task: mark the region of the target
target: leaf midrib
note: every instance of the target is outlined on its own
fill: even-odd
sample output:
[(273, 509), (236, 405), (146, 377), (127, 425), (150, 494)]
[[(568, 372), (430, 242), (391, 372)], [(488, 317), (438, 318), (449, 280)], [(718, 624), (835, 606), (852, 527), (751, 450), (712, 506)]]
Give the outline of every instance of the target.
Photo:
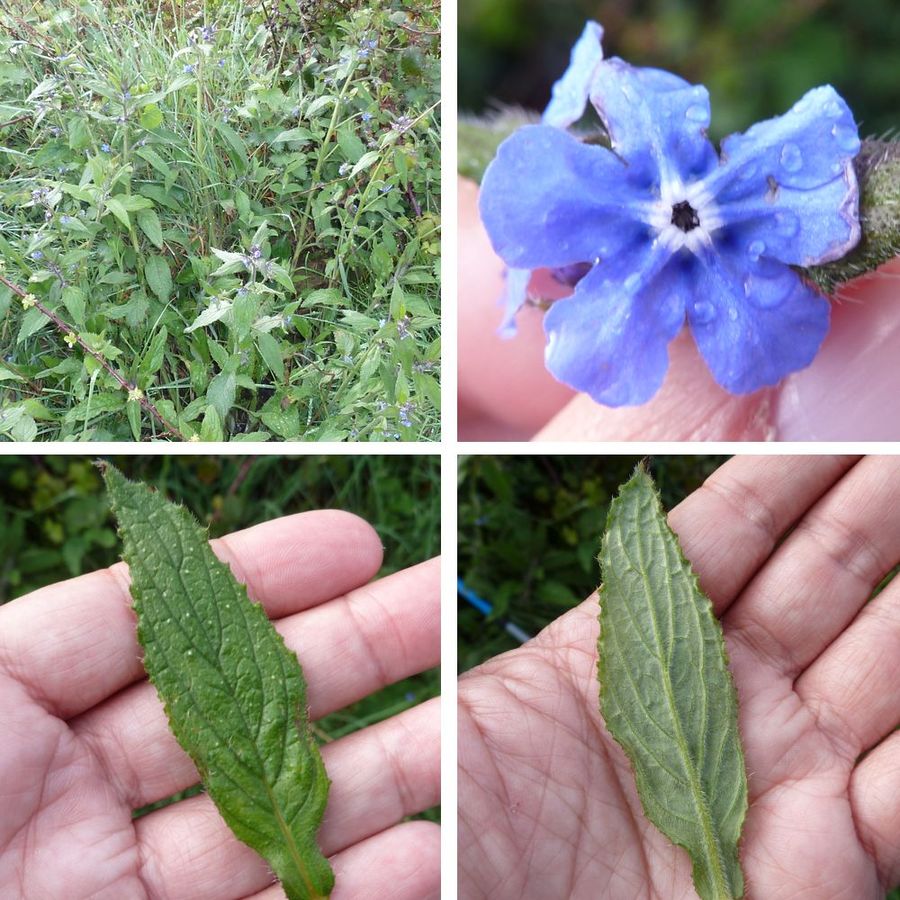
[[(649, 600), (653, 593), (646, 573), (648, 569), (643, 554), (643, 543), (637, 540), (640, 567), (636, 568), (645, 589), (646, 606), (649, 612), (655, 641), (658, 649), (665, 698), (672, 719), (676, 742), (684, 760), (692, 799), (699, 818), (704, 839), (704, 853), (714, 881), (713, 887), (724, 900), (729, 900), (733, 896), (725, 876), (721, 850), (713, 827), (711, 811), (708, 805), (682, 729), (668, 667), (663, 664), (663, 644), (653, 603)], [(623, 554), (628, 558), (627, 550), (622, 546)], [(666, 582), (668, 591), (671, 587), (667, 576)]]
[[(322, 896), (314, 889), (309, 872), (302, 859), (302, 855), (275, 795), (254, 739), (251, 743), (258, 768), (255, 774), (265, 786), (266, 793), (270, 809), (287, 846), (291, 858), (302, 880), (311, 900), (322, 900)], [(175, 573), (179, 586), (187, 597), (191, 615), (203, 624), (194, 604), (190, 591), (185, 583), (181, 564), (175, 565), (173, 560), (172, 569)], [(248, 736), (254, 734), (258, 737), (258, 730), (252, 729), (231, 686), (226, 679), (225, 683), (233, 702), (234, 708), (246, 728)], [(203, 565), (202, 570), (212, 595), (214, 589), (211, 572), (209, 565)], [(257, 806), (263, 807), (258, 798), (248, 793), (233, 779), (228, 779)], [(204, 720), (212, 733), (221, 741), (222, 739), (212, 722), (204, 716)], [(260, 682), (264, 683), (256, 657), (255, 648), (252, 648), (254, 665), (260, 677)], [(221, 662), (218, 658), (214, 665), (210, 660), (210, 665), (221, 669)], [(177, 527), (173, 527), (172, 532), (177, 535), (181, 546), (181, 539)], [(241, 607), (240, 611), (247, 625), (246, 610)], [(141, 512), (145, 524), (152, 526), (151, 522)], [(224, 633), (220, 617), (218, 621), (220, 633)], [(241, 764), (241, 759), (232, 753), (235, 760)], [(195, 702), (195, 710), (201, 709), (201, 705)], [(183, 552), (180, 557), (181, 563), (186, 558)], [(239, 597), (234, 600), (239, 603), (243, 598)], [(192, 694), (191, 687), (187, 686), (188, 693)], [(283, 672), (283, 660), (279, 659)], [(165, 551), (171, 556), (167, 545)], [(163, 604), (168, 608), (168, 604), (163, 600)], [(150, 575), (150, 581), (156, 580)], [(160, 590), (160, 597), (165, 593)], [(161, 649), (158, 645), (157, 652)]]

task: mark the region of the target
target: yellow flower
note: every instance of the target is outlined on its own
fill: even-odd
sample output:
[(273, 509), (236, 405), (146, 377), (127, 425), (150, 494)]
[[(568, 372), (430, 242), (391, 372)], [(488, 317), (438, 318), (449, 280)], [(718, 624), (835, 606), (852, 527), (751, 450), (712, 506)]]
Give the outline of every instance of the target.
[(144, 393), (140, 388), (134, 387), (128, 390), (128, 401), (133, 401), (138, 402), (144, 398)]
[(78, 342), (78, 338), (75, 332), (71, 331), (64, 336), (64, 340), (70, 348), (74, 347), (77, 342)]
[(37, 299), (35, 295), (31, 293), (27, 293), (21, 297), (21, 302), (24, 309), (30, 309), (36, 305)]

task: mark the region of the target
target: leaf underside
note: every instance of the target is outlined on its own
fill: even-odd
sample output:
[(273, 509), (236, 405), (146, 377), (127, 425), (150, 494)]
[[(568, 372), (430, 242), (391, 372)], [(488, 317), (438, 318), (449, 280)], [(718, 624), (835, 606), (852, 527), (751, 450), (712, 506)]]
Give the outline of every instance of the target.
[(622, 747), (633, 765), (637, 788), (645, 814), (672, 842), (686, 849), (692, 861), (694, 885), (701, 900), (724, 900), (743, 896), (744, 884), (738, 857), (738, 843), (747, 807), (747, 782), (738, 725), (737, 695), (730, 675), (721, 627), (670, 529), (650, 475), (641, 466), (612, 503), (600, 556), (602, 575), (599, 652), (600, 706), (608, 731)]
[(309, 726), (305, 683), (300, 665), (259, 605), (250, 601), (246, 589), (212, 553), (205, 533), (189, 513), (142, 485), (129, 482), (113, 466), (106, 466), (104, 475), (124, 546), (123, 556), (130, 569), (132, 594), (145, 667), (165, 707), (173, 734), (195, 763), (209, 795), (236, 836), (264, 857), (280, 880), (289, 900), (310, 900), (329, 896), (333, 883), (333, 872), (314, 839), (327, 801), (329, 782)]

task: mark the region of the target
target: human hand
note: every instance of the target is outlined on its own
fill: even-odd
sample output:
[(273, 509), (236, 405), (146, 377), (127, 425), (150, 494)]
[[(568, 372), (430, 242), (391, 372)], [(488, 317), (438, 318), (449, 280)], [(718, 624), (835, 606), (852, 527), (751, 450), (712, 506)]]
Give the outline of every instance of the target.
[(898, 297), (900, 260), (894, 260), (876, 272), (844, 286), (833, 303), (831, 330), (812, 366), (787, 378), (778, 387), (738, 397), (716, 385), (686, 330), (669, 347), (671, 365), (662, 389), (651, 401), (639, 407), (607, 408), (557, 382), (544, 368), (543, 312), (533, 307), (524, 307), (517, 316), (518, 335), (508, 340), (496, 333), (503, 314), (499, 302), (504, 290), (504, 263), (494, 254), (477, 212), (478, 186), (466, 179), (459, 179), (459, 427), (461, 440), (822, 440), (900, 440), (900, 316)]
[[(142, 667), (128, 591), (127, 567), (121, 565), (52, 586), (0, 607), (0, 896), (43, 900), (192, 898), (275, 900), (284, 895), (263, 860), (233, 836), (206, 794), (186, 799), (133, 820), (132, 810), (169, 796), (198, 782), (196, 769), (170, 733), (161, 704)], [(436, 559), (367, 585), (382, 563), (382, 546), (373, 529), (355, 516), (338, 512), (313, 512), (278, 519), (212, 542), (215, 552), (263, 605), (304, 665), (313, 719), (341, 708), (388, 684), (433, 666), (439, 662), (439, 579)], [(432, 700), (322, 747), (322, 754), (332, 785), (319, 842), (337, 874), (333, 898), (429, 898), (439, 896), (439, 829), (431, 822), (401, 820), (439, 802), (439, 702)]]
[[(900, 882), (900, 733), (895, 730), (900, 718), (900, 580), (866, 603), (875, 587), (900, 559), (900, 462), (897, 458), (735, 457), (670, 514), (669, 520), (722, 621), (740, 702), (740, 729), (746, 754), (750, 804), (740, 849), (749, 900), (794, 900), (798, 898), (882, 900), (886, 888)], [(459, 881), (461, 898), (653, 898), (679, 900), (695, 897), (687, 854), (670, 843), (643, 815), (626, 755), (607, 733), (599, 713), (596, 675), (597, 601), (594, 596), (553, 623), (532, 641), (467, 673), (459, 683)]]

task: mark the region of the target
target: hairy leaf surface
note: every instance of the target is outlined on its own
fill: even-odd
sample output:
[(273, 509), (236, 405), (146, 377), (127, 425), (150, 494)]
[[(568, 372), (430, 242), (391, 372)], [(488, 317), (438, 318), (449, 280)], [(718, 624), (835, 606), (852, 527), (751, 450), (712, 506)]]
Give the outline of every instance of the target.
[(124, 544), (124, 557), (130, 568), (139, 639), (144, 649), (144, 665), (164, 704), (174, 736), (195, 762), (209, 795), (236, 836), (266, 858), (291, 900), (328, 897), (334, 876), (315, 839), (327, 799), (329, 781), (309, 727), (305, 681), (298, 661), (270, 622), (261, 606), (250, 601), (245, 588), (212, 553), (205, 533), (187, 511), (145, 487), (128, 481), (111, 465), (104, 473)]
[(633, 763), (637, 787), (645, 814), (670, 840), (686, 849), (692, 859), (694, 884), (701, 900), (724, 900), (743, 896), (743, 879), (738, 857), (738, 844), (747, 806), (747, 783), (738, 725), (736, 692), (728, 667), (721, 627), (669, 527), (652, 480), (641, 467), (612, 503), (600, 557), (602, 572), (599, 654), (600, 702), (607, 728)]

